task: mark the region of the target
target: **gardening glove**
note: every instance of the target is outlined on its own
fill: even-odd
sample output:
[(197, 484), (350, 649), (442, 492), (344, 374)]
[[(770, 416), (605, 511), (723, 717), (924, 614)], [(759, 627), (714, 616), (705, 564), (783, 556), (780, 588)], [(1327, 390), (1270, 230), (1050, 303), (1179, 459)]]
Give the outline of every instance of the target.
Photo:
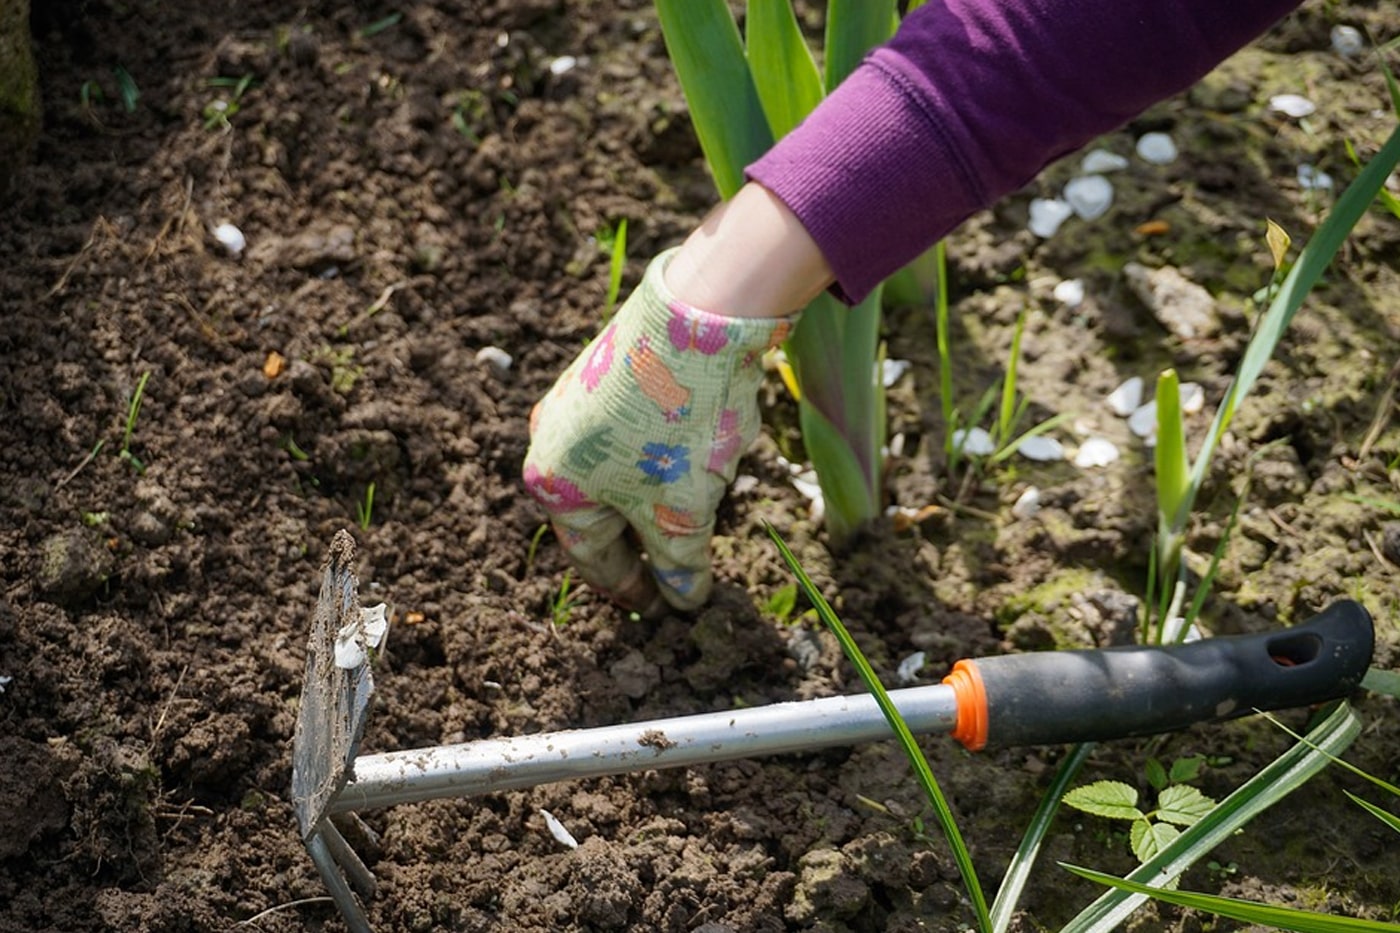
[(655, 257), (638, 287), (604, 329), (561, 376), (531, 414), (531, 445), (524, 464), (525, 487), (549, 514), (558, 540), (584, 579), (624, 607), (653, 617), (669, 605), (686, 611), (704, 604), (713, 583), (709, 549), (718, 503), (760, 425), (756, 396), (762, 377), (762, 353), (785, 340), (797, 318), (729, 318), (687, 306), (671, 295), (662, 278), (673, 251)]

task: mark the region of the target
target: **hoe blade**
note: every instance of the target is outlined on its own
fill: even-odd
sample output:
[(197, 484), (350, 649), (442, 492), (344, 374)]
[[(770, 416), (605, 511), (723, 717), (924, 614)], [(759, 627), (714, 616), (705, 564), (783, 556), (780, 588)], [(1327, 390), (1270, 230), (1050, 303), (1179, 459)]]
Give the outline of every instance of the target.
[(374, 686), (368, 659), (350, 670), (336, 666), (335, 637), (348, 623), (361, 623), (362, 614), (353, 567), (356, 551), (352, 537), (342, 529), (333, 538), (322, 568), (322, 582), (307, 649), (305, 675), (293, 748), (292, 793), (294, 807), (304, 841), (317, 831), (329, 807), (353, 775), (353, 767), (363, 733)]

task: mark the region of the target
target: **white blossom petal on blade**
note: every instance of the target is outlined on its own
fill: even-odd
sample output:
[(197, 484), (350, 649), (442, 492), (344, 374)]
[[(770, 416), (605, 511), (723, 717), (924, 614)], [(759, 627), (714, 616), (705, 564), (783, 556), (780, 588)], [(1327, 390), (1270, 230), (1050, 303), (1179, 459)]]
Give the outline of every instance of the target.
[(362, 620), (354, 620), (343, 626), (337, 634), (334, 645), (334, 653), (335, 663), (338, 668), (349, 670), (355, 669), (366, 663), (367, 657)]
[(363, 629), (368, 647), (378, 649), (382, 643), (388, 630), (387, 608), (386, 604), (381, 603), (373, 606), (362, 608)]

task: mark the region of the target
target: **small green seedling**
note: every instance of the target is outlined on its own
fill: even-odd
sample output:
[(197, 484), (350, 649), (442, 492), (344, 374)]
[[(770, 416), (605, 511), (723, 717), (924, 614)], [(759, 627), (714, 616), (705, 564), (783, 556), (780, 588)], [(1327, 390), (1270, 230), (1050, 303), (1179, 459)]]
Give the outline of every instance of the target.
[(602, 317), (604, 321), (610, 319), (616, 306), (626, 259), (628, 221), (623, 217), (614, 230), (603, 230), (598, 233), (599, 244), (610, 253), (609, 275), (607, 293)]
[(128, 71), (122, 66), (117, 66), (113, 69), (118, 90), (118, 94), (124, 109), (128, 113), (133, 113), (136, 109), (140, 95), (139, 89), (134, 79)]
[(546, 522), (539, 525), (532, 536), (526, 553), (524, 576), (530, 576), (533, 568), (539, 545), (544, 535), (550, 528), (550, 524)]
[(559, 588), (551, 604), (551, 617), (554, 628), (562, 628), (568, 624), (572, 610), (577, 601), (577, 596), (571, 593), (573, 576), (572, 569), (566, 569)]
[(1124, 782), (1104, 780), (1072, 789), (1062, 797), (1065, 804), (1093, 815), (1130, 822), (1130, 841), (1133, 853), (1143, 863), (1154, 858), (1180, 835), (1182, 829), (1193, 825), (1216, 806), (1215, 801), (1187, 782), (1196, 778), (1204, 761), (1201, 757), (1178, 759), (1168, 771), (1157, 759), (1148, 759), (1147, 779), (1157, 794), (1157, 807), (1146, 811), (1139, 808), (1139, 791)]
[(372, 480), (367, 486), (362, 500), (356, 503), (357, 523), (362, 531), (368, 530), (372, 521), (376, 484)]
[(207, 103), (201, 113), (205, 130), (231, 130), (231, 118), (239, 112), (244, 95), (253, 86), (254, 76), (250, 73), (237, 78), (227, 77), (215, 77), (208, 80), (207, 87), (229, 91), (227, 96), (221, 95)]
[(779, 588), (767, 601), (764, 606), (764, 611), (782, 625), (787, 625), (792, 623), (797, 601), (797, 586), (795, 582), (791, 582)]
[(142, 374), (129, 403), (121, 448), (118, 453), (119, 458), (133, 467), (139, 475), (146, 471), (144, 463), (131, 452), (131, 442), (139, 414), (146, 386), (151, 374), (149, 370)]
[(373, 37), (400, 23), (403, 18), (403, 12), (395, 12), (376, 21), (360, 29), (357, 34), (359, 38), (365, 39)]

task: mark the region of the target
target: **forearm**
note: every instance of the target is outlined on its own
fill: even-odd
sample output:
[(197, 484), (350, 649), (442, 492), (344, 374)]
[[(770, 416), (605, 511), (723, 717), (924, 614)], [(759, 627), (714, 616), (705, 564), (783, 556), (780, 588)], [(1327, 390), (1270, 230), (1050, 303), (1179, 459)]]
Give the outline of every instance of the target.
[(802, 124), (749, 169), (749, 176), (784, 201), (829, 261), (843, 297), (857, 299), (972, 214), (1026, 183), (1050, 161), (1123, 124), (1153, 103), (1182, 90), (1297, 5), (1298, 0), (1114, 0), (934, 0), (910, 14), (893, 40), (875, 53)]
[(690, 235), (665, 271), (666, 283), (676, 297), (687, 304), (721, 314), (738, 317), (777, 317), (797, 312), (834, 281), (832, 270), (816, 243), (797, 218), (776, 196), (752, 181), (730, 199), (713, 210), (697, 230)]

